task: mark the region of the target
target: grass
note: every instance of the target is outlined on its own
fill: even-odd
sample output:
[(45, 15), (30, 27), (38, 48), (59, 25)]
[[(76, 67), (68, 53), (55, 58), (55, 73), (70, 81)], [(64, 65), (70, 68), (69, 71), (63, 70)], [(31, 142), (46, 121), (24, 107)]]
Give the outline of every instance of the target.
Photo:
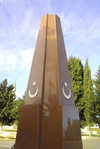
[(100, 133), (100, 128), (91, 128), (91, 131), (96, 131), (99, 135)]
[[(100, 137), (100, 135), (94, 135), (92, 134), (91, 136), (94, 137)], [(90, 136), (89, 134), (83, 134), (80, 136)]]
[(8, 132), (17, 132), (17, 130), (11, 129), (3, 129), (3, 131)]

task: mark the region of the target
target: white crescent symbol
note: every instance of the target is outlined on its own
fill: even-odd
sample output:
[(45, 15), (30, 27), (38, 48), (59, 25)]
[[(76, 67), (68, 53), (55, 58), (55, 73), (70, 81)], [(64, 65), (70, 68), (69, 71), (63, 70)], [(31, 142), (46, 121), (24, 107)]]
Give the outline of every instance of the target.
[[(29, 96), (30, 98), (34, 98), (38, 93), (38, 87), (36, 87), (36, 92), (33, 94), (32, 95), (29, 89)], [(36, 85), (36, 82), (33, 82), (32, 86)]]
[[(69, 89), (69, 94), (67, 95), (64, 90), (64, 86), (62, 89), (63, 95), (66, 97), (64, 98), (70, 99), (71, 95), (71, 92), (69, 88), (68, 91)], [(66, 82), (65, 83), (66, 88), (68, 86)]]

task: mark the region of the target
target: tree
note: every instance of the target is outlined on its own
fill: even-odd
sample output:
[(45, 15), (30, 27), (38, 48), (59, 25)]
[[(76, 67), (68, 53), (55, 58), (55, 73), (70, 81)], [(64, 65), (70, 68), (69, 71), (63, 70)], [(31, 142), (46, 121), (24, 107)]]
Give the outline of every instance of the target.
[(80, 59), (79, 59), (75, 57), (70, 57), (68, 63), (70, 73), (72, 86), (74, 97), (75, 102), (76, 106), (77, 104), (82, 97), (83, 95), (83, 87), (82, 89), (83, 83), (83, 66)]
[(98, 123), (100, 128), (100, 65), (99, 68), (95, 76), (96, 77), (94, 81), (94, 85), (95, 85), (94, 91), (95, 95), (94, 94), (95, 97), (93, 103), (93, 110), (92, 108), (93, 114), (93, 119), (94, 123)]
[(12, 118), (11, 114), (11, 110), (13, 107), (13, 103), (16, 97), (15, 92), (14, 86), (12, 84), (8, 86), (7, 79), (5, 79), (0, 85), (0, 123), (3, 125), (1, 126), (6, 125), (12, 125), (14, 122), (14, 118)]
[(22, 98), (18, 98), (18, 100), (14, 101), (12, 112), (11, 116), (12, 114), (12, 118), (16, 119), (15, 120), (15, 122), (18, 126), (19, 117), (20, 113), (20, 109), (24, 102), (25, 96), (24, 94)]
[(94, 106), (92, 106), (94, 94), (93, 93), (93, 85), (91, 77), (91, 72), (88, 64), (88, 60), (87, 59), (85, 64), (84, 71), (84, 75), (83, 88), (84, 94), (83, 95), (82, 106), (82, 110), (84, 114), (84, 118), (83, 121), (86, 121), (87, 126), (88, 125), (90, 131), (90, 125), (92, 122), (92, 107)]
[(82, 103), (81, 99), (82, 101), (83, 91), (83, 66), (80, 59), (79, 59), (75, 57), (70, 57), (68, 63), (70, 73), (72, 86), (73, 93), (74, 97), (75, 103), (79, 110), (80, 119), (83, 119), (84, 116), (82, 110)]

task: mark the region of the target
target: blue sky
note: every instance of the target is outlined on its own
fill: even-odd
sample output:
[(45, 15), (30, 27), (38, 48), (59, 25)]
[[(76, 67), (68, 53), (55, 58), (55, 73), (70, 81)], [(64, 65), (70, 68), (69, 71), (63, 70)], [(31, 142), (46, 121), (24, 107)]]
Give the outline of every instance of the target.
[(30, 69), (33, 55), (37, 38), (37, 34), (39, 29), (40, 21), (42, 16), (47, 13), (52, 14), (56, 14), (60, 16), (62, 27), (65, 45), (66, 47), (67, 57), (74, 56), (78, 57), (82, 60), (83, 66), (85, 63), (85, 61), (88, 57), (89, 64), (93, 79), (100, 63), (100, 0), (43, 0), (0, 0), (0, 82), (7, 78), (9, 84), (16, 82), (16, 93), (18, 97), (23, 95), (27, 86)]

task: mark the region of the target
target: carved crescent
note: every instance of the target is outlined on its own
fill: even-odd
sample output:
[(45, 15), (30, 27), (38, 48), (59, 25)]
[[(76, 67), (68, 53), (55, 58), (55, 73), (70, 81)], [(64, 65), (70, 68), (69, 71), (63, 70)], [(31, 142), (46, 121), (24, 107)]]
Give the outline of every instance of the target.
[[(30, 98), (34, 98), (38, 93), (38, 87), (36, 87), (36, 92), (33, 94), (32, 95), (29, 89), (29, 96)], [(36, 82), (33, 82), (32, 86), (36, 85)]]
[[(71, 92), (69, 88), (68, 91), (69, 89), (69, 94), (67, 95), (64, 90), (64, 86), (62, 89), (63, 95), (66, 97), (64, 98), (70, 99), (71, 95)], [(65, 83), (66, 88), (68, 86), (66, 82)]]

